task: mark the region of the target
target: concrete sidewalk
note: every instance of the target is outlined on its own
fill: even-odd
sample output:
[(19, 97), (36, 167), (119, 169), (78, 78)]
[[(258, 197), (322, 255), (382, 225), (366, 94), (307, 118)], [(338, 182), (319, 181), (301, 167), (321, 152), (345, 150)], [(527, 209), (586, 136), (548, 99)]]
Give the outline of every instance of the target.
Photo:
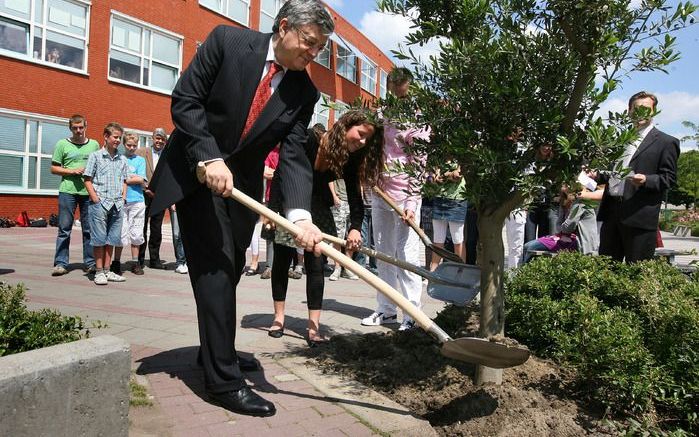
[[(51, 277), (56, 228), (0, 228), (0, 281), (25, 284), (30, 308), (55, 308), (65, 315), (77, 314), (91, 321), (100, 320), (108, 325), (107, 329), (92, 330), (92, 335), (112, 334), (126, 339), (132, 346), (133, 368), (139, 380), (154, 398), (154, 406), (130, 408), (131, 436), (208, 436), (321, 435), (325, 436), (400, 435), (430, 435), (435, 433), (426, 421), (413, 417), (405, 408), (354, 382), (324, 375), (307, 365), (302, 353), (307, 347), (304, 339), (307, 316), (305, 300), (305, 280), (291, 280), (288, 296), (285, 336), (274, 340), (266, 334), (273, 312), (269, 280), (261, 280), (259, 276), (243, 277), (238, 288), (237, 313), (240, 326), (237, 332), (236, 346), (243, 355), (253, 355), (261, 361), (264, 370), (247, 374), (250, 384), (265, 397), (276, 404), (278, 412), (271, 418), (252, 418), (234, 414), (206, 402), (203, 390), (203, 373), (196, 363), (196, 354), (199, 342), (195, 306), (188, 277), (171, 271), (145, 269), (145, 275), (138, 277), (126, 271), (127, 282), (96, 286), (80, 271), (81, 249), (79, 232), (71, 247), (72, 272), (62, 277)], [(336, 282), (326, 281), (322, 329), (327, 336), (357, 332), (361, 333), (389, 329), (384, 327), (360, 327), (359, 320), (372, 312), (375, 306), (375, 291), (360, 281), (341, 280)], [(425, 312), (432, 317), (444, 305), (425, 296)], [(160, 255), (165, 260), (174, 261), (172, 243), (164, 242)]]

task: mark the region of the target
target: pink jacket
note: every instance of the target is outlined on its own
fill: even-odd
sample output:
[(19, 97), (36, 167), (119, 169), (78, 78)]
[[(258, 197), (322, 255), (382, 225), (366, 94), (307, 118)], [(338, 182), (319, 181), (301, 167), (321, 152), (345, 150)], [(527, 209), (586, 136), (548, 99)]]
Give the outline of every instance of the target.
[(415, 211), (420, 198), (419, 190), (422, 182), (416, 178), (410, 176), (396, 168), (396, 164), (403, 165), (416, 162), (424, 164), (427, 156), (416, 156), (408, 155), (403, 149), (405, 145), (412, 145), (415, 138), (429, 141), (431, 132), (429, 127), (418, 129), (411, 127), (400, 129), (395, 125), (387, 123), (384, 127), (384, 144), (385, 168), (377, 185), (393, 199), (398, 202), (405, 202), (404, 209)]

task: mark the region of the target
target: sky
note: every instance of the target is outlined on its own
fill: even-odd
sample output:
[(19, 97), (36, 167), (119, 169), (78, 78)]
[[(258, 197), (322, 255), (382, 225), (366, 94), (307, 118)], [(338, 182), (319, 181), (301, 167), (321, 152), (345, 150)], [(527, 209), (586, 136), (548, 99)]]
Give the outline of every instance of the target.
[[(667, 74), (660, 72), (635, 72), (631, 77), (624, 80), (620, 89), (616, 90), (601, 108), (602, 114), (606, 114), (608, 110), (623, 111), (627, 105), (628, 97), (640, 90), (645, 90), (656, 94), (659, 101), (658, 108), (660, 112), (654, 120), (657, 127), (667, 133), (680, 138), (693, 132), (681, 125), (682, 121), (687, 120), (699, 125), (699, 23), (676, 33), (678, 51), (682, 54), (682, 58), (669, 66)], [(376, 11), (376, 0), (325, 0), (325, 2), (351, 23), (388, 55), (404, 41), (404, 37), (410, 32), (410, 22), (403, 17), (387, 15)], [(427, 56), (437, 51), (435, 46), (429, 47), (412, 47), (416, 53)], [(682, 150), (697, 150), (697, 145), (693, 142), (686, 142), (681, 143)], [(674, 7), (678, 1), (670, 1)]]

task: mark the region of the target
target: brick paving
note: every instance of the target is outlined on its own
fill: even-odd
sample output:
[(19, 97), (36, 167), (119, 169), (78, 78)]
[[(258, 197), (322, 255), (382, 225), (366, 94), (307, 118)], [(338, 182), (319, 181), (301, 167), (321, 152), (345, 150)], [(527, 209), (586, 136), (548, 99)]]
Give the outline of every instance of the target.
[[(187, 276), (168, 271), (145, 269), (145, 275), (138, 277), (126, 271), (127, 282), (99, 287), (88, 280), (76, 263), (69, 274), (56, 278), (50, 277), (56, 232), (55, 228), (0, 228), (0, 281), (25, 284), (30, 308), (56, 308), (64, 314), (76, 314), (86, 318), (88, 323), (98, 320), (108, 325), (105, 329), (92, 329), (92, 335), (112, 334), (126, 339), (131, 345), (134, 373), (147, 384), (148, 393), (153, 397), (154, 407), (132, 407), (130, 435), (138, 437), (153, 436), (304, 436), (308, 435), (337, 436), (371, 436), (382, 432), (350, 409), (350, 403), (317, 390), (317, 382), (299, 377), (283, 358), (296, 355), (306, 347), (304, 339), (306, 321), (305, 280), (290, 280), (285, 335), (282, 339), (271, 339), (266, 333), (272, 319), (270, 283), (255, 276), (242, 278), (238, 291), (237, 311), (239, 322), (236, 344), (241, 354), (258, 357), (264, 369), (246, 374), (250, 385), (277, 406), (277, 415), (267, 418), (254, 418), (234, 414), (207, 402), (204, 392), (202, 370), (196, 364), (198, 341), (195, 306)], [(360, 327), (359, 320), (372, 312), (375, 304), (375, 291), (361, 282), (342, 279), (336, 282), (326, 282), (324, 310), (321, 322), (326, 335), (387, 330), (386, 327)], [(664, 233), (666, 247), (681, 250), (699, 249), (699, 238), (680, 238)], [(431, 317), (444, 305), (424, 295), (424, 311)], [(172, 244), (166, 233), (161, 253), (163, 259), (174, 260)], [(79, 232), (73, 234), (78, 237), (71, 247), (72, 261), (81, 260)], [(686, 263), (699, 257), (690, 255), (680, 260)], [(398, 413), (398, 421), (411, 419), (406, 412), (403, 418)], [(381, 404), (374, 409), (381, 412)]]
[[(196, 365), (197, 348), (199, 344), (195, 305), (187, 275), (175, 274), (172, 262), (168, 271), (145, 269), (145, 275), (139, 277), (125, 271), (126, 282), (95, 286), (80, 269), (81, 249), (79, 231), (71, 245), (71, 272), (56, 278), (50, 276), (56, 235), (56, 228), (0, 228), (0, 280), (10, 283), (24, 283), (27, 287), (28, 306), (33, 309), (55, 308), (65, 315), (75, 314), (86, 318), (88, 325), (97, 320), (107, 324), (107, 328), (91, 330), (92, 335), (117, 335), (131, 343), (133, 370), (153, 398), (154, 407), (131, 407), (131, 436), (305, 436), (309, 435), (338, 436), (375, 436), (380, 430), (373, 428), (334, 397), (329, 397), (282, 365), (278, 358), (297, 355), (307, 347), (304, 339), (307, 314), (305, 299), (305, 280), (290, 280), (288, 297), (285, 336), (277, 340), (266, 335), (272, 319), (271, 283), (256, 276), (242, 278), (238, 288), (237, 311), (239, 322), (236, 344), (241, 354), (258, 358), (264, 369), (246, 374), (249, 385), (277, 406), (277, 415), (267, 418), (255, 418), (234, 414), (207, 402), (204, 390), (202, 369)], [(375, 304), (375, 291), (360, 281), (341, 280), (336, 282), (327, 281), (321, 326), (327, 336), (353, 332), (370, 332), (390, 329), (385, 327), (360, 327), (359, 320), (372, 312)], [(163, 226), (165, 234), (161, 255), (164, 260), (175, 261), (168, 226)], [(425, 311), (432, 317), (443, 305), (426, 296)]]

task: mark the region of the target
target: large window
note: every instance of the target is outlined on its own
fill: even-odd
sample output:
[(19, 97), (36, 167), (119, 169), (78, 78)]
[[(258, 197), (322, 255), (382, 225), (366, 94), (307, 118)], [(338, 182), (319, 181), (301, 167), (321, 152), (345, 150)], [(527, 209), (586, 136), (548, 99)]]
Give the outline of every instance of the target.
[(61, 180), (60, 176), (54, 175), (50, 173), (51, 159), (55, 145), (59, 140), (70, 136), (70, 132), (66, 121), (54, 118), (0, 110), (0, 131), (4, 133), (0, 137), (0, 191), (7, 193), (23, 193), (56, 194)]
[(367, 59), (362, 59), (361, 74), (361, 87), (373, 95), (377, 94), (376, 93), (376, 88), (377, 66), (373, 63)]
[(311, 127), (317, 123), (322, 123), (327, 129), (329, 124), (329, 107), (327, 106), (330, 99), (328, 95), (321, 93), (321, 98), (315, 103), (314, 111), (310, 125)]
[(272, 32), (273, 23), (276, 16), (283, 2), (282, 0), (261, 0), (260, 13), (260, 18), (259, 31), (266, 33)]
[(319, 64), (324, 66), (329, 69), (330, 67), (331, 45), (329, 40), (325, 47), (320, 51), (315, 59), (314, 58), (315, 62)]
[(379, 94), (380, 98), (384, 98), (386, 97), (387, 87), (387, 74), (384, 70), (380, 70), (379, 85)]
[(336, 70), (338, 74), (344, 77), (352, 82), (356, 83), (356, 55), (349, 49), (338, 44), (337, 47), (337, 55)]
[(6, 55), (52, 66), (86, 71), (89, 16), (89, 5), (80, 0), (0, 0), (0, 53)]
[(109, 60), (109, 78), (118, 82), (132, 84), (168, 93), (172, 91), (181, 72), (182, 56), (182, 37), (165, 30), (113, 12), (111, 22), (111, 30)]
[(235, 21), (249, 27), (249, 0), (199, 0), (200, 4)]

